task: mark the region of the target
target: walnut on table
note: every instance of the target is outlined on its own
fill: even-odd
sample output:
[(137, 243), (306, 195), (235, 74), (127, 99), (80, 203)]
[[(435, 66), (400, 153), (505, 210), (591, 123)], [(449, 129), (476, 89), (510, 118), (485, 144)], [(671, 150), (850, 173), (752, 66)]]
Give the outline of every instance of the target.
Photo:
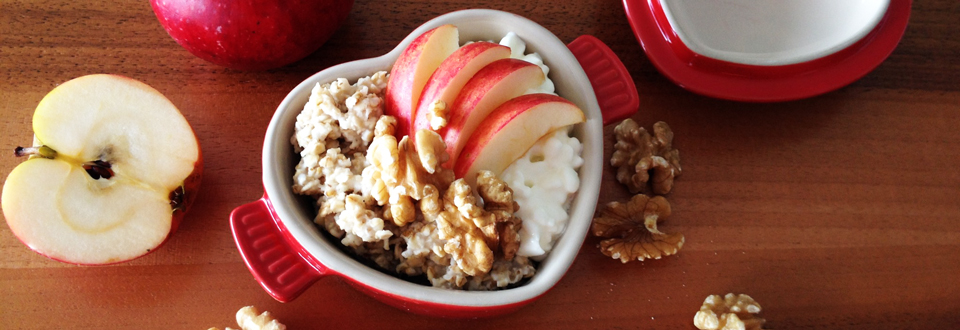
[(662, 195), (669, 193), (672, 188), (675, 177), (680, 175), (682, 171), (679, 162), (679, 152), (672, 147), (673, 133), (667, 124), (661, 121), (653, 125), (653, 136), (631, 119), (628, 118), (615, 127), (615, 133), (616, 141), (610, 163), (617, 168), (617, 180), (628, 187), (631, 193), (637, 193), (645, 190), (649, 180), (653, 193)]
[(736, 295), (732, 293), (728, 293), (722, 298), (718, 295), (712, 295), (708, 296), (694, 318), (694, 324), (698, 329), (705, 330), (760, 330), (765, 322), (765, 320), (756, 316), (761, 310), (760, 305), (752, 298), (745, 294)]
[[(269, 312), (265, 311), (261, 313), (253, 306), (246, 306), (237, 311), (236, 317), (237, 323), (240, 327), (241, 330), (285, 330), (286, 326), (275, 319)], [(217, 328), (211, 328), (207, 330), (220, 330)], [(225, 330), (235, 330), (229, 327), (228, 326)]]
[(669, 234), (658, 231), (657, 224), (670, 215), (671, 211), (670, 205), (664, 197), (660, 196), (651, 197), (641, 194), (637, 194), (628, 203), (611, 202), (601, 211), (599, 217), (594, 218), (591, 228), (593, 235), (606, 239), (600, 242), (601, 251), (606, 255), (625, 263), (632, 260), (659, 259), (664, 256), (672, 255), (678, 252), (685, 240), (684, 235), (677, 233)]

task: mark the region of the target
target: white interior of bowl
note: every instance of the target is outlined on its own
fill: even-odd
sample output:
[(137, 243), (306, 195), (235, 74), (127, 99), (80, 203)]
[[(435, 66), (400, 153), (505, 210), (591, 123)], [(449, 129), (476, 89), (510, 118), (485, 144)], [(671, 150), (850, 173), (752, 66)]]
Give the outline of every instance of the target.
[(890, 0), (661, 0), (661, 5), (671, 26), (685, 45), (693, 52), (716, 59), (737, 63), (768, 66), (800, 63), (832, 54), (851, 45), (865, 36), (876, 26), (887, 10)]
[[(421, 301), (462, 306), (493, 306), (520, 302), (539, 296), (556, 284), (570, 266), (578, 252), (592, 220), (598, 196), (602, 169), (602, 118), (596, 98), (588, 79), (576, 59), (556, 36), (541, 26), (525, 18), (509, 13), (491, 10), (464, 10), (443, 15), (428, 22), (414, 31), (390, 52), (380, 57), (350, 62), (328, 68), (310, 77), (293, 89), (279, 106), (267, 130), (263, 153), (263, 177), (265, 189), (283, 223), (292, 235), (312, 255), (333, 271), (378, 290)], [(526, 284), (517, 288), (492, 292), (469, 292), (434, 288), (408, 282), (369, 268), (345, 254), (323, 236), (312, 221), (316, 213), (311, 204), (305, 203), (291, 191), (293, 169), (298, 159), (290, 143), (296, 117), (306, 102), (312, 87), (317, 83), (326, 83), (342, 76), (352, 81), (380, 70), (388, 70), (402, 51), (415, 37), (432, 28), (447, 23), (458, 26), (461, 42), (475, 40), (497, 40), (512, 30), (527, 42), (527, 52), (539, 52), (548, 66), (558, 94), (578, 105), (585, 113), (587, 122), (577, 125), (573, 132), (584, 145), (583, 153), (584, 163), (580, 170), (581, 186), (571, 208), (570, 222), (549, 256), (540, 264), (537, 275)]]

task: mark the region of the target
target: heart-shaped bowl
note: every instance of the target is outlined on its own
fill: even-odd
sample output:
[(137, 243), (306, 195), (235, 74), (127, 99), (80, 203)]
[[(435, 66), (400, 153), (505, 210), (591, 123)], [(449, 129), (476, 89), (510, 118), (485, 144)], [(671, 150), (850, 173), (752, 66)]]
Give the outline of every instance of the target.
[[(394, 49), (383, 56), (345, 63), (328, 68), (308, 78), (293, 89), (279, 105), (267, 129), (262, 155), (264, 198), (241, 206), (231, 213), (231, 224), (235, 240), (247, 266), (266, 291), (279, 301), (290, 301), (320, 278), (330, 275), (340, 277), (360, 290), (392, 306), (421, 314), (449, 317), (476, 317), (497, 315), (513, 311), (543, 295), (558, 282), (572, 264), (588, 231), (598, 198), (603, 164), (603, 124), (629, 115), (636, 111), (638, 104), (636, 91), (631, 78), (615, 55), (595, 37), (582, 36), (567, 46), (553, 34), (535, 22), (514, 14), (492, 10), (472, 9), (445, 14), (427, 22), (415, 30)], [(516, 32), (527, 44), (527, 52), (539, 52), (550, 69), (549, 77), (554, 81), (557, 93), (580, 107), (585, 113), (586, 121), (575, 126), (572, 132), (583, 144), (583, 164), (579, 170), (580, 186), (571, 205), (569, 223), (551, 252), (538, 266), (536, 275), (518, 287), (498, 291), (472, 292), (436, 288), (406, 281), (369, 267), (343, 251), (338, 240), (328, 238), (313, 222), (316, 212), (314, 202), (292, 192), (294, 168), (299, 159), (290, 142), (297, 116), (307, 101), (313, 86), (342, 78), (352, 81), (382, 70), (388, 71), (403, 50), (420, 34), (445, 23), (458, 26), (461, 42), (473, 40), (498, 40), (509, 32)], [(603, 113), (594, 86), (605, 102)], [(591, 82), (585, 67), (595, 79)]]

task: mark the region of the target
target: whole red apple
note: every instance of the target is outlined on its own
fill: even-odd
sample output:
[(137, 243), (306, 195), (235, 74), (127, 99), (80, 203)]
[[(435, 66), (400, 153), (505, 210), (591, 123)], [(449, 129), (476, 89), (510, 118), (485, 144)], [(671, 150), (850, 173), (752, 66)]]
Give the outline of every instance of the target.
[(238, 70), (263, 70), (275, 68), (300, 60), (318, 49), (344, 21), (352, 7), (354, 0), (151, 0), (151, 5), (161, 24), (173, 39), (194, 55), (215, 64)]

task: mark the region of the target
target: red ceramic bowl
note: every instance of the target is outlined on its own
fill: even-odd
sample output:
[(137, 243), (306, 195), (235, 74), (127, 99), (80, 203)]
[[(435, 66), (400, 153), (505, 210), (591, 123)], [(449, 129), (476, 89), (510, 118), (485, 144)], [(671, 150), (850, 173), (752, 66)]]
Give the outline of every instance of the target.
[[(260, 200), (240, 206), (231, 213), (231, 225), (237, 245), (248, 267), (267, 292), (279, 301), (290, 301), (323, 276), (339, 276), (362, 291), (392, 306), (421, 314), (450, 317), (475, 317), (496, 315), (513, 311), (543, 295), (559, 281), (575, 259), (590, 225), (597, 201), (602, 170), (603, 122), (630, 116), (638, 107), (636, 90), (629, 75), (609, 49), (595, 38), (587, 36), (579, 38), (568, 46), (547, 30), (532, 21), (510, 13), (490, 10), (466, 10), (446, 14), (424, 24), (414, 31), (389, 53), (379, 57), (350, 62), (328, 68), (308, 78), (289, 93), (279, 106), (267, 130), (263, 150), (263, 183), (266, 195)], [(352, 81), (380, 70), (388, 70), (405, 47), (417, 36), (430, 29), (448, 23), (458, 26), (461, 40), (498, 40), (511, 30), (527, 41), (527, 52), (539, 52), (548, 66), (558, 94), (578, 105), (585, 113), (587, 121), (576, 126), (573, 132), (582, 142), (584, 163), (580, 170), (581, 186), (572, 204), (570, 222), (551, 253), (539, 264), (537, 274), (526, 283), (516, 288), (489, 292), (469, 292), (435, 288), (406, 281), (370, 268), (340, 250), (338, 241), (326, 238), (312, 221), (316, 213), (313, 202), (294, 194), (291, 189), (293, 172), (299, 158), (290, 143), (297, 115), (302, 109), (314, 85), (343, 77)], [(605, 101), (603, 116), (597, 94)]]

